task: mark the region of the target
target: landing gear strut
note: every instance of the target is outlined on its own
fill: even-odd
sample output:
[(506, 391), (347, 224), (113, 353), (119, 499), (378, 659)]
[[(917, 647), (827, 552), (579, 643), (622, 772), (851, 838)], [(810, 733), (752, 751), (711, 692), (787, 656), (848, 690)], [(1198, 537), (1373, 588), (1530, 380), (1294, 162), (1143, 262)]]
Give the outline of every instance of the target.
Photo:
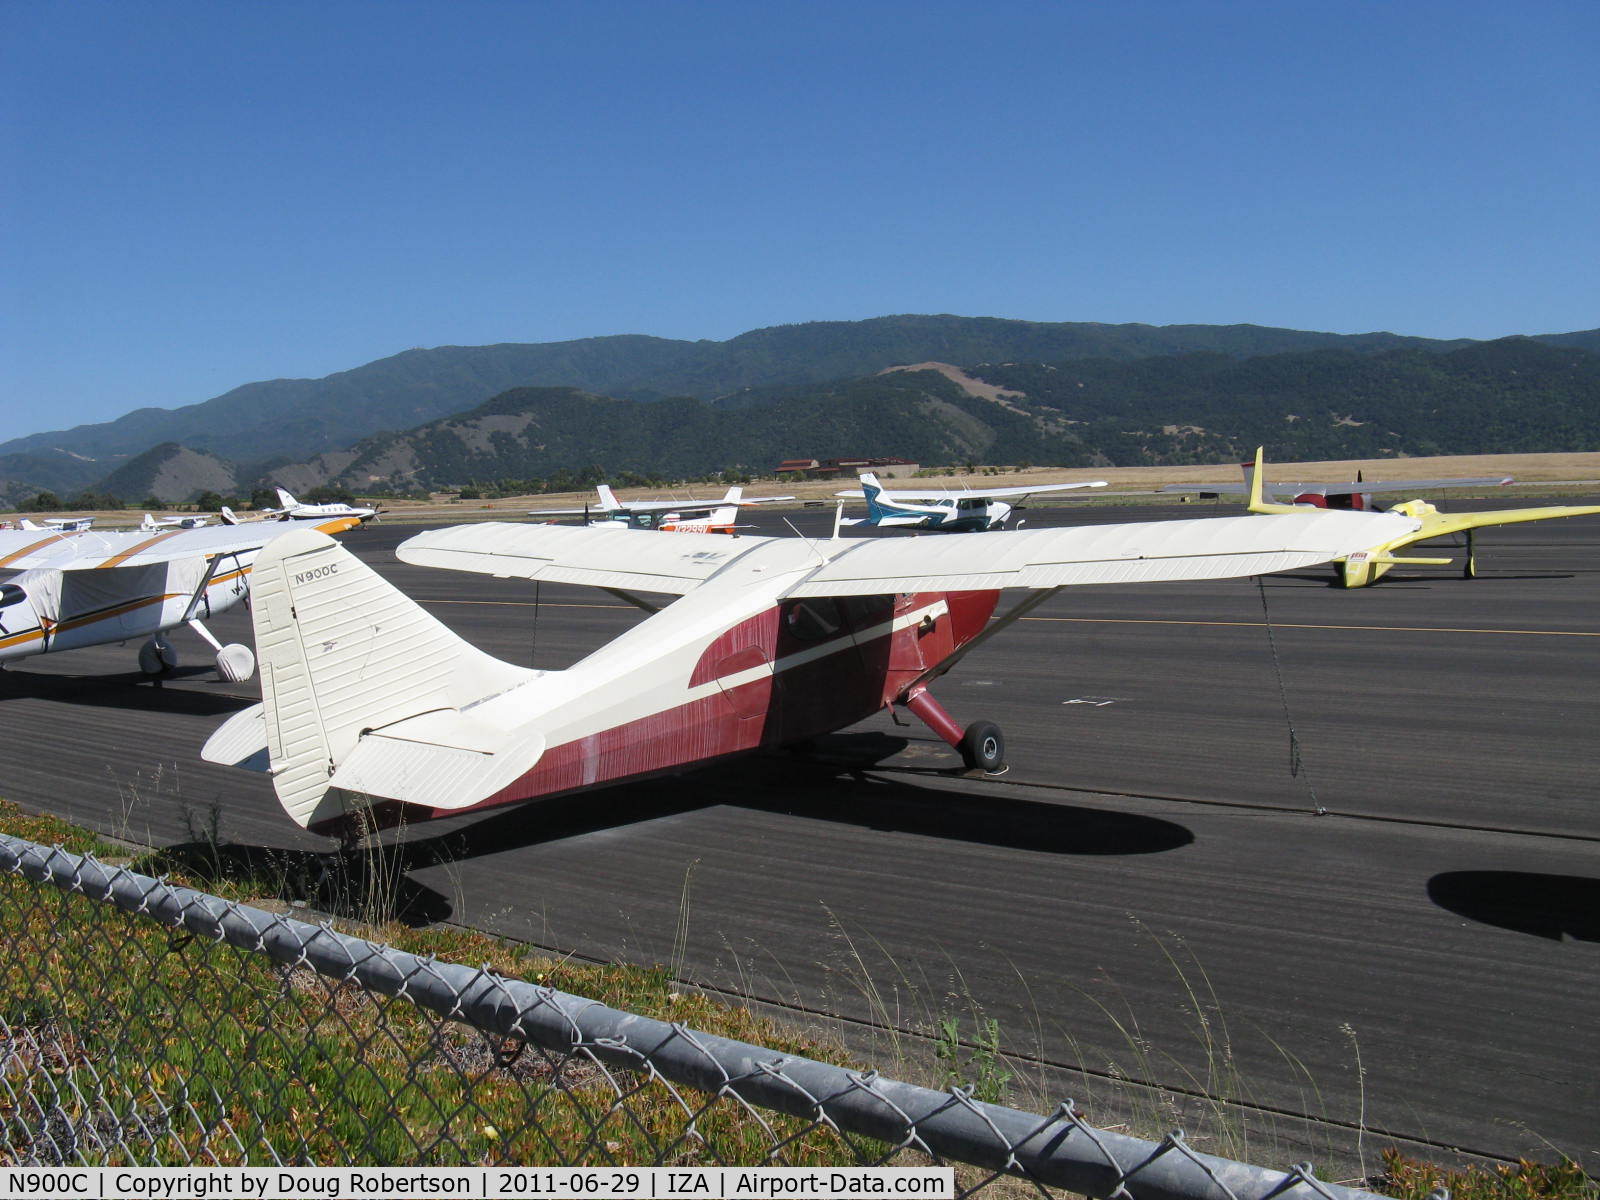
[(1006, 771), (1004, 736), (999, 726), (992, 722), (976, 721), (963, 730), (943, 707), (925, 689), (918, 687), (903, 698), (903, 704), (946, 742), (958, 750), (968, 770), (981, 770), (993, 776)]

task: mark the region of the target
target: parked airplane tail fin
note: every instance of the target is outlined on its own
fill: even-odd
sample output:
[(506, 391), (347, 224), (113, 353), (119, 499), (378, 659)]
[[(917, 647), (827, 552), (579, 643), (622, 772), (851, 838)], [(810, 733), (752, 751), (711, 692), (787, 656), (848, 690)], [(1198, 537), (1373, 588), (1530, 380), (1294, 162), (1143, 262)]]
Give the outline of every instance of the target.
[(742, 497), (742, 486), (730, 486), (724, 498), (724, 504), (737, 505), (741, 503)]
[(604, 511), (611, 512), (619, 511), (622, 506), (618, 501), (609, 485), (599, 484), (597, 490), (601, 502), (600, 506)]
[(871, 472), (862, 472), (859, 477), (868, 508), (869, 518), (875, 521), (895, 516), (898, 511), (884, 504), (881, 499), (883, 489), (876, 475)]
[(229, 506), (222, 505), (219, 513), (221, 522), (226, 525), (237, 525), (240, 523), (238, 518)]
[[(253, 615), (263, 703), (231, 719), (206, 743), (205, 758), (244, 766), (264, 759), (281, 804), (296, 823), (318, 831), (347, 827), (352, 814), (384, 799), (442, 809), (464, 807), (491, 796), (529, 765), (509, 762), (507, 731), (471, 713), (472, 706), (542, 673), (501, 662), (464, 641), (329, 537), (310, 529), (295, 531), (266, 544), (252, 570)], [(522, 737), (515, 746), (537, 758), (542, 747)]]
[(1293, 513), (1301, 510), (1292, 504), (1265, 503), (1263, 495), (1264, 481), (1264, 453), (1262, 447), (1258, 447), (1254, 461), (1242, 464), (1246, 484), (1249, 489), (1248, 510), (1253, 513)]
[(298, 506), (299, 503), (293, 495), (279, 486), (275, 491), (279, 501), (280, 506), (285, 509), (292, 509)]

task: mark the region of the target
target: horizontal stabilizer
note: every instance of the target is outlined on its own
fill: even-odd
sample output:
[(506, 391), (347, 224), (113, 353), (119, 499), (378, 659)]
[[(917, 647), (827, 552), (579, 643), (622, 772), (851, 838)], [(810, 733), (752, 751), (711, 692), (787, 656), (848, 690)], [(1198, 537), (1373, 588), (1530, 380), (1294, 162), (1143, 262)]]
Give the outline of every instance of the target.
[(269, 770), (269, 761), (264, 710), (262, 704), (255, 704), (237, 713), (211, 734), (202, 750), (202, 758), (206, 761), (264, 773)]
[(477, 802), (512, 782), (543, 751), (543, 741), (524, 734), (516, 739), (514, 756), (499, 753), (508, 743), (506, 732), (453, 710), (431, 712), (365, 733), (333, 775), (332, 786), (356, 794), (381, 797), (438, 809), (458, 808)]

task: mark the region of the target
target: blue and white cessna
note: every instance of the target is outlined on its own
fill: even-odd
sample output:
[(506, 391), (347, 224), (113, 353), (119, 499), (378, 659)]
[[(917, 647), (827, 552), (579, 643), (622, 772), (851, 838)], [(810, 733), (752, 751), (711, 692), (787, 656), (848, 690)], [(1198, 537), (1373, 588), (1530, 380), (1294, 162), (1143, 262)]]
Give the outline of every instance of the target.
[[(981, 531), (1001, 528), (1017, 508), (1033, 495), (1107, 486), (1105, 481), (1098, 481), (961, 491), (931, 490), (885, 491), (875, 474), (864, 471), (860, 477), (862, 488), (835, 493), (842, 498), (866, 498), (868, 513), (866, 518), (843, 519), (840, 524), (916, 528), (945, 532)], [(1010, 497), (1012, 502), (1001, 501), (999, 497)]]

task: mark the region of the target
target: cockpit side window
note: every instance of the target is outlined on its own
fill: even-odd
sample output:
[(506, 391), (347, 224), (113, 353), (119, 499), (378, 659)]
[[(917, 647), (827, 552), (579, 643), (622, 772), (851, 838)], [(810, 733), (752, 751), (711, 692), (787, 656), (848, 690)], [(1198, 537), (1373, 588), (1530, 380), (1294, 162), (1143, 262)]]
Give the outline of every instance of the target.
[(801, 641), (818, 641), (839, 633), (843, 623), (833, 599), (824, 597), (797, 601), (787, 611), (785, 619), (788, 632)]

